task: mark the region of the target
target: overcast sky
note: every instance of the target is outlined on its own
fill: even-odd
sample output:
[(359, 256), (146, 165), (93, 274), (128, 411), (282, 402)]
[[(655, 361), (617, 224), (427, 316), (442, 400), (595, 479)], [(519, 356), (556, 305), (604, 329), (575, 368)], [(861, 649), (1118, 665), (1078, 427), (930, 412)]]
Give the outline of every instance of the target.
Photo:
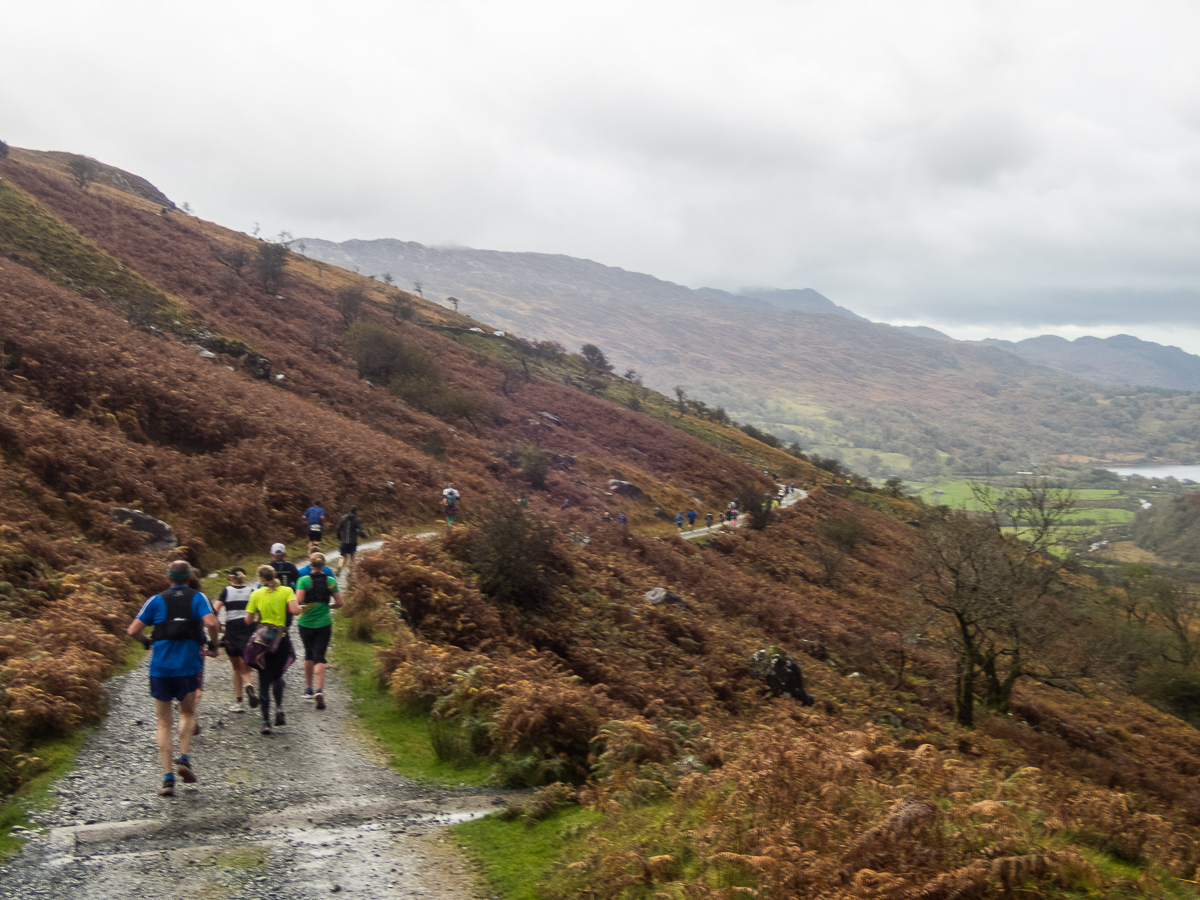
[(1129, 333), (1200, 352), (1200, 5), (1193, 2), (894, 0), (683, 2), (454, 2), (170, 2), (37, 0), (7, 8), (0, 36), (0, 138), (16, 146), (78, 151), (145, 176), (175, 200), (226, 226), (332, 239), (393, 237), (427, 244), (566, 253), (696, 286), (811, 287), (873, 320), (938, 326), (959, 338)]

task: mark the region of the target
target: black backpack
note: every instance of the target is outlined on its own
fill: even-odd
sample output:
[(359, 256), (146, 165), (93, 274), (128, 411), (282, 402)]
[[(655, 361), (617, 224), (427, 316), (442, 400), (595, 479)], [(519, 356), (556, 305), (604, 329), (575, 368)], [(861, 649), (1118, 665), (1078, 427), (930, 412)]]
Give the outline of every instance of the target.
[(174, 640), (192, 640), (204, 645), (205, 639), (201, 621), (192, 616), (192, 600), (198, 592), (185, 586), (177, 586), (169, 589), (160, 595), (166, 603), (166, 619), (154, 626), (153, 641)]
[(310, 576), (311, 586), (305, 593), (305, 604), (311, 603), (330, 604), (331, 594), (328, 582), (329, 576), (320, 571), (313, 571)]

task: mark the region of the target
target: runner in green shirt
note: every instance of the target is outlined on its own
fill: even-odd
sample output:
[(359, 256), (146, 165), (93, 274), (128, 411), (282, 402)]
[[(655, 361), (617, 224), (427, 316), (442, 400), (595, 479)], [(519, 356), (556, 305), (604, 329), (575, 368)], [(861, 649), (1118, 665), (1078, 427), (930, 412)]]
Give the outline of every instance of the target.
[(325, 710), (325, 699), (323, 690), (326, 666), (326, 656), (332, 632), (331, 608), (341, 608), (342, 601), (336, 577), (332, 575), (323, 575), (326, 557), (318, 552), (310, 556), (311, 574), (302, 577), (297, 586), (297, 600), (302, 612), (297, 622), (305, 653), (305, 677), (306, 683), (305, 700), (315, 700), (317, 709)]

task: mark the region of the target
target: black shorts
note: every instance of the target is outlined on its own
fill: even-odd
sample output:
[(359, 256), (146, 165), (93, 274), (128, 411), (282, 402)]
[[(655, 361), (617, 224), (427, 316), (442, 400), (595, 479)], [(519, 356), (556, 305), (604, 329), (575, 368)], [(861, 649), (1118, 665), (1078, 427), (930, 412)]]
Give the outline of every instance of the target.
[(310, 525), (308, 529), (308, 539), (315, 542), (321, 540), (322, 536), (322, 526), (318, 525)]
[(255, 626), (248, 624), (243, 618), (226, 622), (225, 636), (223, 642), (229, 656), (242, 657), (248, 642), (254, 632)]
[(299, 633), (305, 650), (305, 661), (320, 664), (326, 664), (326, 656), (332, 633), (332, 625), (313, 628), (298, 625)]
[(352, 543), (341, 543), (339, 546), (339, 553), (343, 556), (354, 554), (357, 552), (357, 542)]

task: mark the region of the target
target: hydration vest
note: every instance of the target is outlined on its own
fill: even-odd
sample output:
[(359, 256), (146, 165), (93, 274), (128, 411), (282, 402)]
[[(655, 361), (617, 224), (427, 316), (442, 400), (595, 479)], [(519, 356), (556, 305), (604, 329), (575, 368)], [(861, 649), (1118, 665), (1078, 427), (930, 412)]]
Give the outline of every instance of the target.
[(328, 576), (321, 572), (312, 572), (309, 577), (311, 582), (311, 586), (305, 593), (305, 603), (315, 603), (329, 605), (331, 596), (331, 592), (328, 583)]
[(153, 641), (172, 640), (192, 640), (200, 644), (206, 643), (201, 621), (193, 617), (192, 612), (193, 597), (199, 592), (185, 586), (177, 586), (169, 589), (160, 595), (166, 603), (166, 619), (154, 626)]

